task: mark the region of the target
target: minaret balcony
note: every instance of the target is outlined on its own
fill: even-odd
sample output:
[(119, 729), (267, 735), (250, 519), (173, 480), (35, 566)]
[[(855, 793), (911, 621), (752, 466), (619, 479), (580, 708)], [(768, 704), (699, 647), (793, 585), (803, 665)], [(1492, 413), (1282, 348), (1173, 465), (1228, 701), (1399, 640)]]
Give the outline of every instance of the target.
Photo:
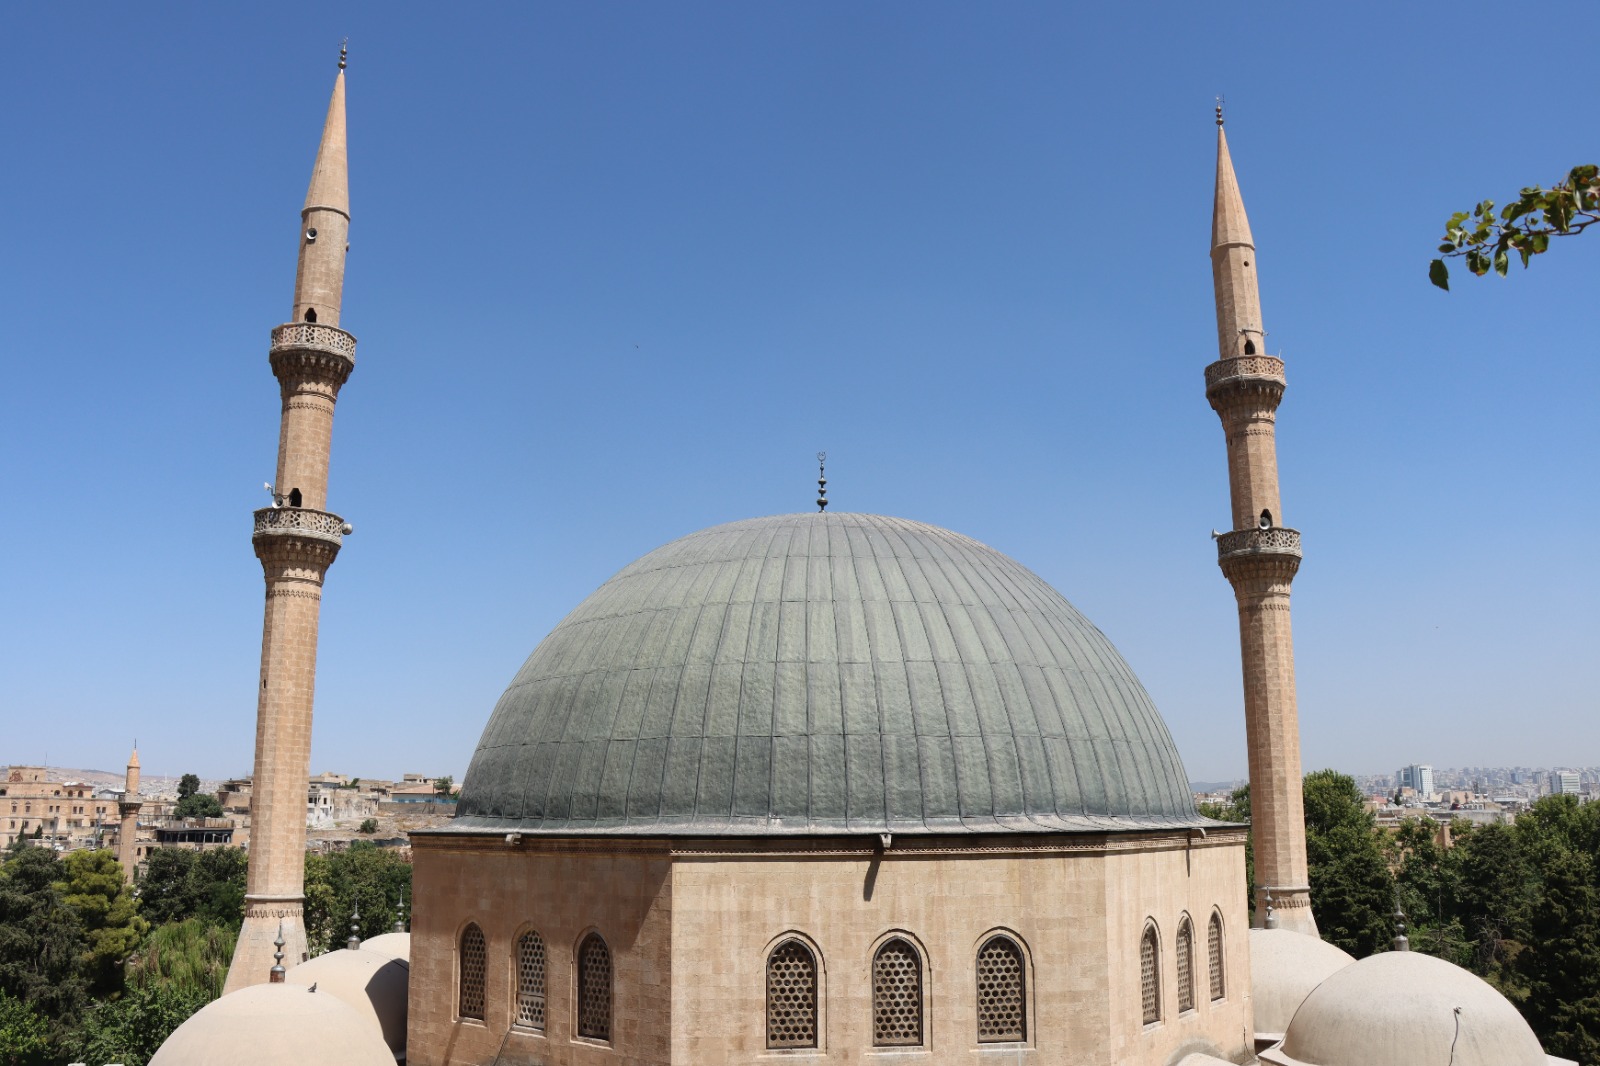
[(1238, 383), (1260, 384), (1271, 383), (1281, 388), (1285, 381), (1283, 359), (1262, 355), (1249, 355), (1220, 359), (1205, 368), (1205, 378), (1208, 395), (1220, 388)]
[(287, 376), (324, 380), (337, 391), (353, 370), (355, 361), (356, 337), (334, 326), (308, 322), (290, 322), (272, 329), (269, 356), (274, 373), (282, 380)]
[(1279, 527), (1238, 530), (1219, 535), (1217, 541), (1219, 563), (1247, 556), (1291, 556), (1296, 559), (1301, 558), (1301, 533), (1297, 530)]
[(282, 507), (269, 507), (254, 511), (254, 538), (258, 543), (264, 538), (293, 537), (324, 541), (336, 546), (341, 545), (343, 536), (353, 532), (353, 527), (338, 515), (306, 508)]

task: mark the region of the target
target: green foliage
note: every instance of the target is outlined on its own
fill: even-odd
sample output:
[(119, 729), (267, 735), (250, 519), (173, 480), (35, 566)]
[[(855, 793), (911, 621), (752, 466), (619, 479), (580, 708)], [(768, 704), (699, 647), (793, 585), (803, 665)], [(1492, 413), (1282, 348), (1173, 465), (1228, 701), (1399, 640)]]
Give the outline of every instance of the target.
[(395, 922), (400, 901), (410, 896), (411, 866), (393, 852), (359, 840), (343, 851), (325, 855), (307, 855), (305, 886), (306, 891), (305, 920), (310, 953), (314, 956), (343, 946), (349, 934), (353, 915), (359, 907), (359, 936), (363, 939), (389, 931)]
[(1511, 252), (1515, 251), (1526, 269), (1533, 255), (1545, 253), (1551, 237), (1573, 235), (1600, 220), (1600, 168), (1592, 164), (1574, 167), (1565, 179), (1548, 190), (1537, 186), (1522, 189), (1519, 198), (1496, 213), (1494, 201), (1482, 201), (1469, 211), (1456, 212), (1447, 220), (1445, 237), (1438, 250), (1443, 257), (1430, 261), (1429, 278), (1439, 288), (1449, 290), (1446, 258), (1464, 257), (1468, 271), (1480, 277), (1492, 270), (1504, 277), (1508, 271)]
[(186, 996), (197, 995), (211, 1000), (220, 996), (236, 942), (236, 931), (198, 917), (161, 926), (153, 931), (125, 965), (125, 981), (130, 990), (159, 986), (171, 988)]
[(358, 831), (363, 834), (373, 834), (377, 832), (378, 828), (378, 824), (376, 818), (368, 818), (363, 820), (359, 827)]
[(237, 933), (242, 921), (247, 859), (244, 850), (236, 848), (219, 848), (199, 852), (163, 847), (150, 851), (139, 886), (141, 914), (153, 924), (159, 925), (198, 917)]
[(75, 1060), (90, 1063), (120, 1063), (126, 1066), (144, 1066), (173, 1031), (210, 1000), (205, 994), (184, 992), (166, 985), (153, 985), (130, 990), (118, 1000), (97, 1003), (84, 1017), (81, 1025), (68, 1042)]
[(1330, 770), (1322, 770), (1306, 775), (1304, 782), (1306, 837), (1311, 893), (1323, 938), (1360, 958), (1388, 946), (1392, 938), (1393, 882), (1371, 814), (1364, 809), (1362, 796), (1351, 777)]
[(65, 904), (74, 911), (85, 933), (87, 948), (82, 957), (82, 971), (94, 994), (102, 995), (119, 990), (121, 982), (121, 964), (139, 942), (148, 929), (148, 922), (138, 914), (131, 890), (125, 882), (123, 868), (110, 850), (96, 849), (70, 852), (60, 863), (62, 878), (55, 886)]
[(190, 796), (198, 793), (200, 789), (200, 780), (196, 774), (188, 773), (181, 776), (177, 792), (180, 802)]
[(61, 866), (54, 853), (44, 848), (27, 846), (11, 853), (0, 873), (0, 989), (60, 1026), (74, 1021), (85, 1001), (88, 992), (79, 967), (88, 946), (77, 914), (64, 902), (56, 886), (62, 875)]
[(216, 797), (208, 793), (195, 792), (180, 799), (174, 809), (174, 816), (181, 818), (215, 818), (223, 816), (223, 809)]
[(453, 777), (448, 775), (436, 779), (434, 783), (435, 791), (439, 794), (447, 797), (452, 794), (453, 784)]
[(23, 1001), (0, 990), (0, 1066), (45, 1066), (52, 1061), (53, 1048), (50, 1025)]

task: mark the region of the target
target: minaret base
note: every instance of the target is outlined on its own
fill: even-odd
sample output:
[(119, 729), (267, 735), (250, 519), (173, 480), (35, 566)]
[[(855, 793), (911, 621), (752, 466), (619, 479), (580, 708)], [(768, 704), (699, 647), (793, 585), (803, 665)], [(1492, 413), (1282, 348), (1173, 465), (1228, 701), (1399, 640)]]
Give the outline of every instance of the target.
[[(256, 897), (246, 896), (244, 919), (223, 990), (224, 994), (257, 984), (268, 983), (277, 952), (282, 951), (284, 968), (289, 969), (308, 959), (308, 945), (304, 922), (302, 897)], [(275, 945), (281, 935), (284, 944), (281, 949)]]
[(1313, 915), (1309, 886), (1271, 886), (1257, 885), (1255, 889), (1255, 906), (1251, 925), (1256, 928), (1265, 927), (1267, 908), (1267, 897), (1270, 892), (1272, 912), (1276, 927), (1316, 937), (1320, 935)]

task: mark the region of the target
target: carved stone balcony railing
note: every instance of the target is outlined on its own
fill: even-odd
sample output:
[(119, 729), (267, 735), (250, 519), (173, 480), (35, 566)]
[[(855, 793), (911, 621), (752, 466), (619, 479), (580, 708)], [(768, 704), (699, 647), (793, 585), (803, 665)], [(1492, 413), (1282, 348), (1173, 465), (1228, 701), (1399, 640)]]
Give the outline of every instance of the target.
[(1301, 533), (1297, 530), (1280, 527), (1262, 529), (1248, 529), (1229, 532), (1218, 537), (1217, 544), (1219, 561), (1238, 556), (1271, 554), (1301, 557)]
[(1208, 365), (1205, 370), (1205, 379), (1208, 392), (1225, 383), (1240, 379), (1252, 379), (1272, 381), (1280, 385), (1285, 381), (1283, 360), (1270, 356), (1256, 355), (1222, 359)]
[(319, 351), (342, 356), (354, 362), (356, 343), (354, 336), (336, 327), (308, 322), (292, 322), (275, 327), (271, 334), (271, 351), (292, 349)]
[(287, 507), (276, 508), (270, 507), (254, 511), (254, 537), (297, 536), (326, 541), (336, 545), (342, 544), (342, 538), (354, 529), (338, 515), (311, 509)]

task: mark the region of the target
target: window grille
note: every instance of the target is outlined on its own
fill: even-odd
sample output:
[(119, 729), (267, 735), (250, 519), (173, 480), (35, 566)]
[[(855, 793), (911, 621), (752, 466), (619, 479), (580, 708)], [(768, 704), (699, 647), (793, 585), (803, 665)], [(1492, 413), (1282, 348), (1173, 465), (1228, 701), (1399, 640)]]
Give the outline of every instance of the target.
[(897, 938), (883, 945), (875, 956), (873, 964), (873, 992), (874, 1044), (878, 1046), (916, 1046), (922, 1044), (922, 981), (920, 957), (907, 941)]
[(462, 935), (460, 947), (459, 1017), (482, 1021), (485, 1016), (486, 942), (481, 929), (474, 924), (468, 926)]
[(528, 931), (519, 938), (517, 959), (518, 973), (515, 1025), (540, 1030), (545, 1029), (546, 993), (546, 949), (541, 937), (535, 931)]
[(977, 1038), (979, 1042), (1011, 1042), (1026, 1040), (1024, 968), (1021, 950), (1011, 939), (997, 935), (984, 944), (977, 955)]
[(610, 1040), (612, 966), (610, 951), (598, 933), (591, 933), (583, 941), (579, 951), (578, 980), (578, 1036), (605, 1041)]
[(1223, 937), (1222, 926), (1220, 915), (1214, 913), (1210, 919), (1208, 933), (1208, 949), (1210, 996), (1213, 1001), (1221, 1000), (1225, 995)]
[(818, 975), (816, 961), (811, 951), (800, 941), (788, 940), (778, 946), (769, 957), (767, 965), (767, 1047), (772, 1048), (808, 1048), (817, 1046)]
[(1193, 960), (1194, 948), (1192, 924), (1186, 916), (1181, 922), (1177, 934), (1176, 949), (1178, 1009), (1180, 1013), (1195, 1009), (1194, 971)]
[(1158, 967), (1158, 944), (1156, 931), (1153, 925), (1147, 927), (1141, 940), (1140, 951), (1142, 1007), (1143, 1023), (1150, 1024), (1160, 1021), (1160, 991)]

